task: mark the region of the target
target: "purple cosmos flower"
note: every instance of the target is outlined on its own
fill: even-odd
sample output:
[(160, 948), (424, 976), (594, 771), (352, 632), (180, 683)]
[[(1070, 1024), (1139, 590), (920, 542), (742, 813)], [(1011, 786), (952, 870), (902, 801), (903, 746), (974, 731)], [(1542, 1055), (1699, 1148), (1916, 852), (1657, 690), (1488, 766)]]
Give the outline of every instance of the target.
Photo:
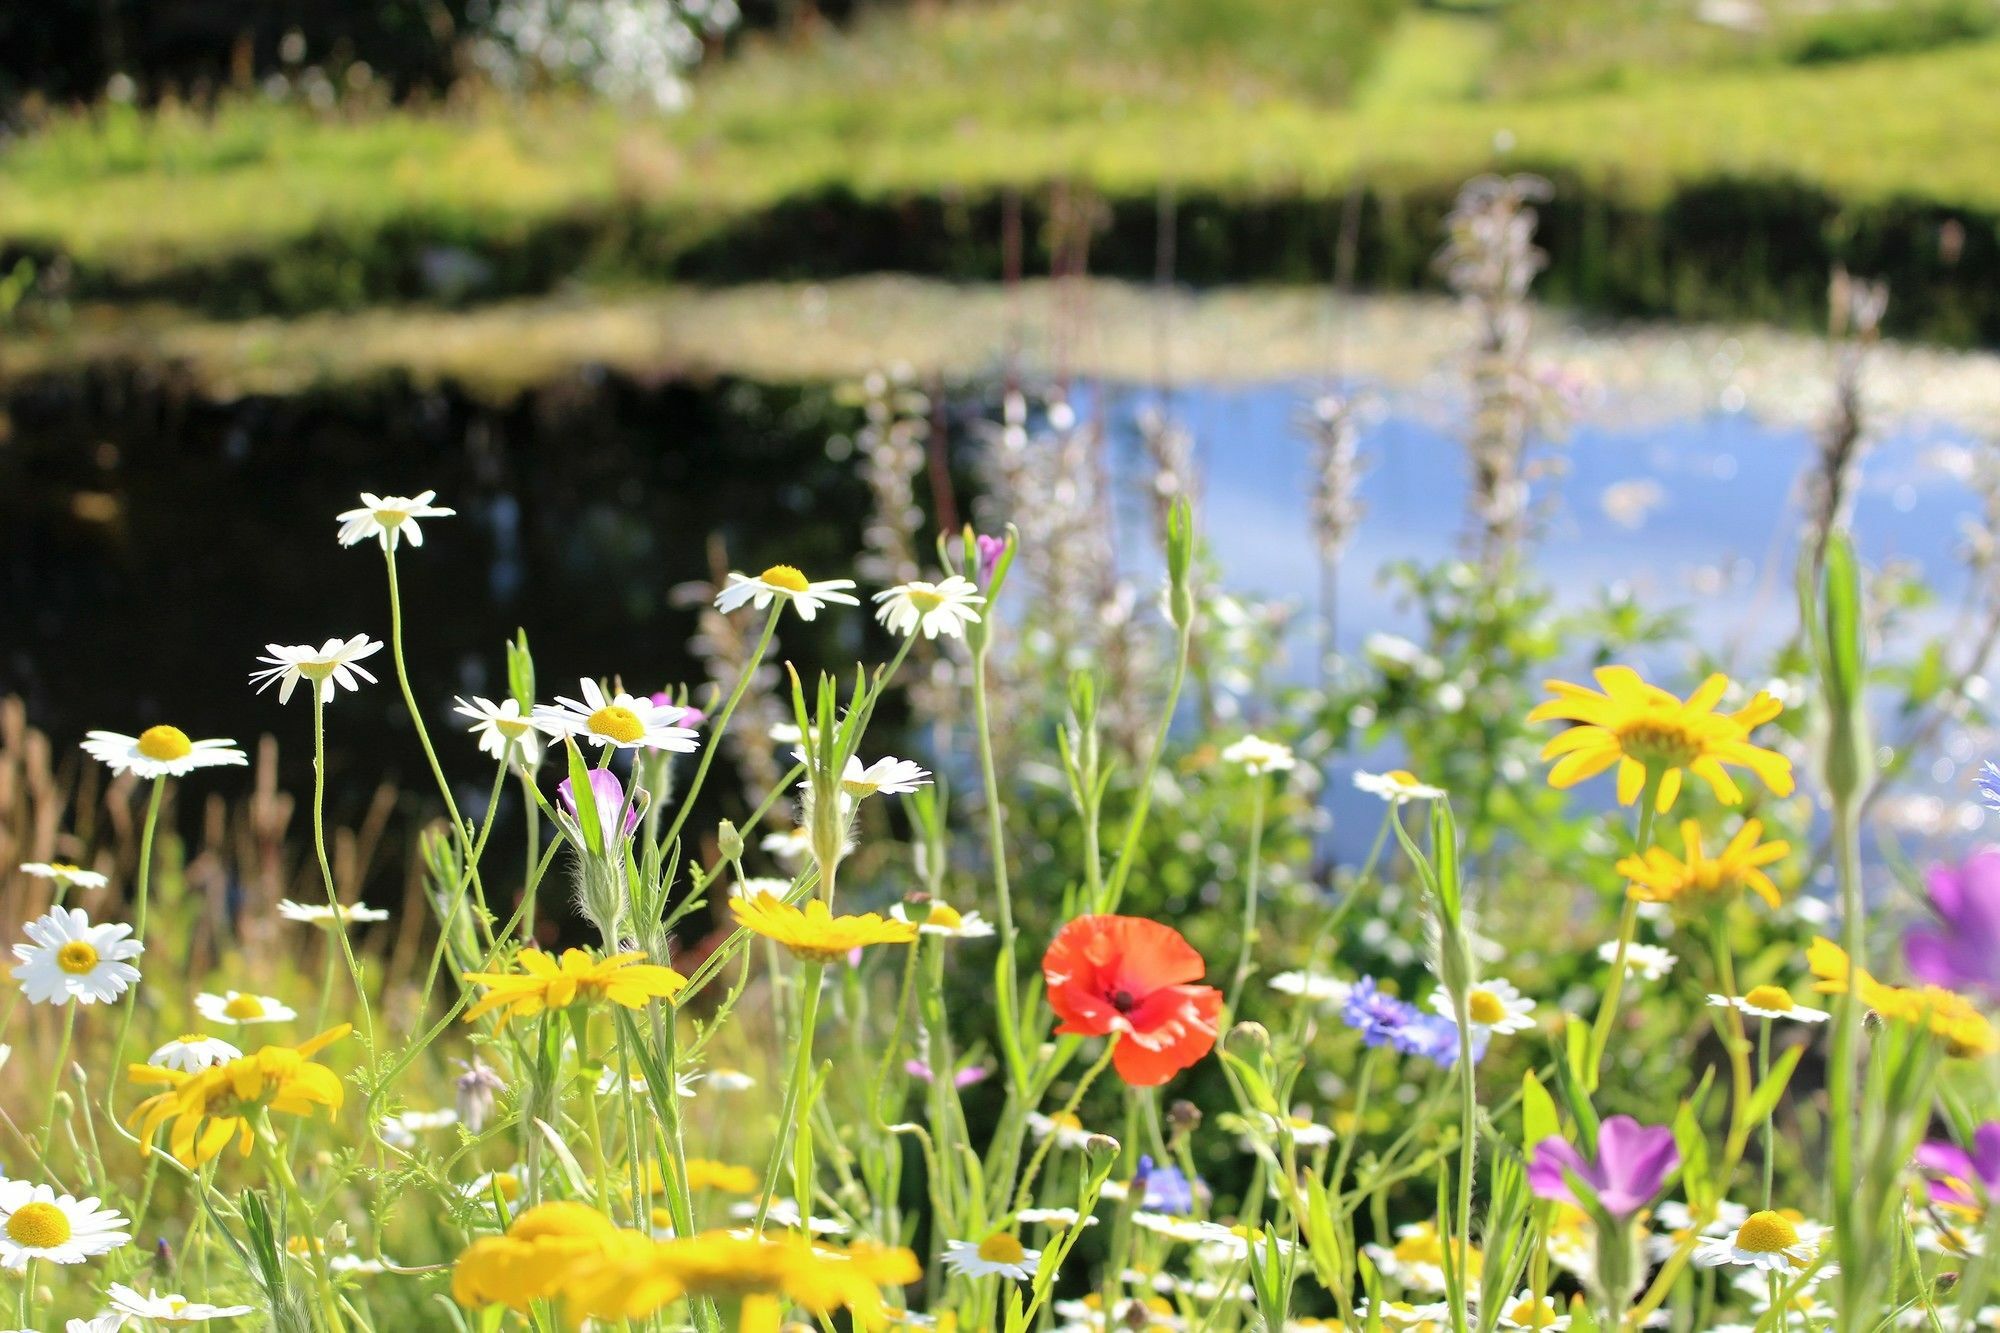
[(1681, 1164), (1672, 1128), (1643, 1126), (1631, 1117), (1619, 1115), (1604, 1120), (1598, 1131), (1596, 1160), (1587, 1160), (1563, 1138), (1551, 1135), (1534, 1146), (1527, 1174), (1534, 1195), (1583, 1206), (1570, 1187), (1569, 1175), (1584, 1182), (1607, 1213), (1620, 1220), (1635, 1214), (1658, 1194), (1668, 1174)]
[[(606, 846), (611, 847), (630, 837), (640, 822), (640, 805), (645, 794), (642, 788), (635, 791), (635, 798), (630, 807), (626, 807), (625, 792), (620, 779), (609, 770), (592, 768), (588, 773), (593, 799)], [(559, 804), (573, 822), (579, 817), (571, 781), (565, 778), (557, 787)], [(622, 832), (616, 830), (614, 824), (621, 809), (624, 813)]]
[(1916, 1151), (1915, 1162), (1921, 1169), (1932, 1176), (1931, 1193), (1938, 1201), (1971, 1209), (1982, 1209), (1988, 1200), (2000, 1196), (2000, 1121), (1990, 1121), (1981, 1125), (1973, 1136), (1973, 1146), (1970, 1152), (1951, 1142), (1931, 1141), (1921, 1144)]
[(998, 563), (1008, 544), (1008, 538), (980, 534), (976, 537), (979, 565), (979, 580), (982, 585), (990, 582)]
[[(954, 1086), (961, 1089), (979, 1083), (988, 1077), (991, 1071), (984, 1066), (972, 1065), (959, 1069), (953, 1076)], [(911, 1059), (906, 1062), (904, 1067), (907, 1074), (925, 1083), (932, 1082), (932, 1073), (928, 1064), (922, 1060)]]
[(1155, 1164), (1149, 1155), (1141, 1157), (1132, 1183), (1142, 1194), (1142, 1208), (1178, 1216), (1192, 1213), (1194, 1209), (1194, 1190), (1187, 1177), (1172, 1164)]
[(1920, 980), (1953, 989), (1981, 991), (1988, 999), (2000, 1000), (2000, 850), (1988, 849), (1971, 855), (1957, 867), (1933, 865), (1926, 880), (1935, 922), (1911, 928), (1904, 937), (1905, 956), (1911, 971)]

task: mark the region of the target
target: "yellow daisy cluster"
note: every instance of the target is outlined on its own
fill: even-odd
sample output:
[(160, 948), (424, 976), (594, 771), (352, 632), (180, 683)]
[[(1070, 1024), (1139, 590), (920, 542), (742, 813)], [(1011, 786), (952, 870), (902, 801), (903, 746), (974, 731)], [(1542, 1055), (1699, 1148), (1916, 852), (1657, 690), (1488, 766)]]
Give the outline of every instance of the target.
[(583, 949), (565, 949), (559, 962), (537, 948), (522, 949), (517, 959), (521, 969), (519, 973), (467, 973), (465, 980), (488, 987), (488, 993), (466, 1011), (463, 1021), (470, 1022), (498, 1009), (502, 1028), (510, 1019), (532, 1017), (548, 1009), (565, 1009), (577, 1003), (590, 1004), (603, 1001), (638, 1010), (654, 999), (671, 998), (686, 986), (687, 979), (669, 967), (644, 962), (644, 952), (625, 952), (597, 959)]
[(1764, 691), (1732, 714), (1714, 711), (1730, 683), (1721, 673), (1711, 675), (1685, 700), (1645, 681), (1630, 667), (1608, 666), (1594, 672), (1602, 692), (1558, 679), (1544, 683), (1554, 697), (1529, 711), (1528, 722), (1563, 720), (1579, 723), (1548, 741), (1541, 758), (1556, 760), (1548, 779), (1552, 787), (1567, 788), (1616, 767), (1619, 802), (1628, 805), (1640, 798), (1649, 770), (1659, 777), (1656, 809), (1669, 811), (1680, 793), (1685, 773), (1700, 777), (1725, 804), (1740, 804), (1744, 795), (1724, 766), (1747, 768), (1778, 796), (1790, 795), (1794, 783), (1789, 760), (1774, 751), (1749, 743), (1749, 732), (1782, 712), (1780, 701)]
[(1764, 868), (1789, 854), (1790, 845), (1782, 840), (1759, 844), (1763, 828), (1761, 821), (1748, 819), (1715, 857), (1704, 855), (1699, 828), (1693, 820), (1682, 821), (1680, 828), (1686, 859), (1677, 858), (1656, 845), (1642, 855), (1626, 857), (1618, 862), (1615, 869), (1630, 880), (1629, 895), (1636, 900), (1697, 907), (1724, 900), (1748, 888), (1774, 909), (1782, 905), (1782, 895)]
[(874, 913), (834, 916), (823, 900), (811, 899), (801, 908), (768, 894), (758, 894), (732, 900), (731, 907), (740, 926), (781, 945), (801, 960), (828, 963), (841, 960), (854, 949), (876, 944), (913, 942), (919, 935), (918, 923), (892, 920)]
[(1880, 982), (1864, 969), (1855, 968), (1846, 952), (1826, 937), (1816, 937), (1808, 949), (1808, 965), (1819, 983), (1814, 990), (1824, 994), (1846, 994), (1852, 984), (1861, 1001), (1884, 1018), (1922, 1025), (1945, 1042), (1949, 1054), (1963, 1057), (1984, 1056), (2000, 1050), (2000, 1035), (1972, 1002), (1962, 995), (1938, 986), (1900, 987)]
[(150, 1154), (156, 1133), (170, 1121), (169, 1150), (175, 1159), (191, 1167), (214, 1159), (235, 1139), (241, 1152), (248, 1155), (254, 1140), (253, 1114), (260, 1109), (304, 1116), (321, 1107), (336, 1113), (344, 1101), (344, 1089), (335, 1073), (309, 1058), (350, 1032), (352, 1026), (344, 1023), (295, 1046), (267, 1046), (255, 1052), (194, 1073), (152, 1065), (132, 1065), (128, 1073), (134, 1083), (168, 1087), (137, 1105), (130, 1119)]

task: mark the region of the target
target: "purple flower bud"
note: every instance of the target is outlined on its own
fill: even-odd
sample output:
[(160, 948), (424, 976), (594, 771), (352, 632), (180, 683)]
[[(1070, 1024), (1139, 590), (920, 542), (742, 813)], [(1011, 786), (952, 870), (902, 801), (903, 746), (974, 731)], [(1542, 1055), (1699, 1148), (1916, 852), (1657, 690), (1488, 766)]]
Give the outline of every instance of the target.
[(1605, 1119), (1598, 1130), (1596, 1160), (1585, 1159), (1572, 1144), (1557, 1136), (1547, 1137), (1534, 1146), (1528, 1169), (1529, 1185), (1536, 1196), (1584, 1207), (1589, 1201), (1575, 1197), (1570, 1179), (1581, 1180), (1604, 1211), (1621, 1220), (1643, 1209), (1660, 1191), (1668, 1175), (1681, 1164), (1672, 1128), (1644, 1126), (1631, 1117), (1620, 1115)]
[[(631, 836), (640, 822), (640, 807), (645, 794), (642, 788), (635, 791), (635, 798), (628, 809), (622, 783), (616, 775), (608, 770), (592, 768), (588, 774), (592, 795), (606, 848), (618, 845)], [(557, 787), (559, 805), (575, 822), (579, 817), (570, 779), (563, 779)], [(621, 809), (624, 813), (621, 832), (617, 821)]]
[(979, 534), (976, 538), (979, 562), (979, 580), (982, 585), (989, 583), (1000, 559), (1008, 547), (1008, 538)]
[(476, 1058), (471, 1063), (459, 1062), (465, 1071), (456, 1081), (456, 1098), (459, 1120), (470, 1133), (478, 1134), (491, 1118), (497, 1093), (505, 1088), (505, 1084), (494, 1071)]

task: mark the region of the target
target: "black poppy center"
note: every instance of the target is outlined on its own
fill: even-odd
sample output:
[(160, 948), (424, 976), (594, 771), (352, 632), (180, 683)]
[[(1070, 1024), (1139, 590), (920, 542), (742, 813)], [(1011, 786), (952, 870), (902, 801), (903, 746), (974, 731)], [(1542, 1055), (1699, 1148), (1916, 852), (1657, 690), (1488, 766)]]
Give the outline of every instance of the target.
[(1122, 1014), (1128, 1014), (1138, 1006), (1138, 999), (1129, 991), (1121, 988), (1113, 991), (1109, 999), (1115, 1009)]

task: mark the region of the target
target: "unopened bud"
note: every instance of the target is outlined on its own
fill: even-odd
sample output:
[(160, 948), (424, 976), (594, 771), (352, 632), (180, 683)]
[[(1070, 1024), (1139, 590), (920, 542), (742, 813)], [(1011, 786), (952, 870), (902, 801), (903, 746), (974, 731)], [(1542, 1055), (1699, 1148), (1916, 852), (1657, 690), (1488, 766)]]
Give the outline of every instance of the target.
[(717, 841), (720, 854), (725, 861), (734, 862), (740, 860), (744, 850), (744, 842), (741, 834), (736, 825), (730, 820), (726, 818), (720, 821), (717, 830)]
[(1092, 1168), (1100, 1170), (1106, 1168), (1116, 1157), (1120, 1150), (1120, 1144), (1116, 1139), (1104, 1134), (1093, 1133), (1087, 1136), (1081, 1149)]
[(1260, 1053), (1269, 1050), (1271, 1043), (1271, 1036), (1266, 1026), (1254, 1021), (1246, 1021), (1236, 1024), (1231, 1030), (1227, 1037), (1228, 1044), (1248, 1047), (1251, 1052)]

